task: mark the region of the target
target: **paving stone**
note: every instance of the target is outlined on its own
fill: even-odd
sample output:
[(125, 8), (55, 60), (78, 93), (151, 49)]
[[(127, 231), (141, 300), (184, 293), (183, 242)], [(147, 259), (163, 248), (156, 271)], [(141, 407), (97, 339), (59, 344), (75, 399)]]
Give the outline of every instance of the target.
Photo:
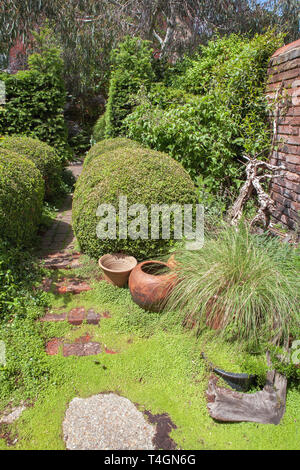
[(42, 322), (58, 322), (65, 321), (67, 317), (67, 315), (66, 313), (58, 314), (47, 313), (47, 314), (39, 320)]
[(85, 282), (79, 279), (73, 279), (66, 283), (67, 282), (58, 283), (57, 286), (57, 292), (61, 294), (68, 293), (76, 294), (80, 294), (81, 292), (85, 292), (91, 290), (91, 287)]
[(88, 310), (86, 318), (88, 324), (98, 325), (101, 317), (99, 313), (98, 315), (93, 309), (89, 309), (91, 310)]
[(63, 346), (63, 355), (64, 357), (75, 356), (81, 357), (86, 356), (97, 355), (101, 353), (101, 346), (100, 344), (95, 342), (81, 343), (77, 342), (78, 343), (66, 344), (66, 342)]
[(16, 407), (11, 410), (9, 414), (5, 414), (4, 416), (0, 417), (0, 424), (11, 424), (19, 418), (23, 412), (24, 411), (26, 410), (26, 406), (24, 405), (19, 405), (21, 406)]
[(45, 265), (43, 265), (47, 268), (56, 270), (59, 269), (66, 269), (69, 267), (70, 261), (66, 259), (60, 258), (62, 259), (57, 258), (57, 259), (50, 260), (46, 260)]
[(72, 260), (69, 266), (70, 269), (74, 269), (82, 267), (82, 265), (78, 260), (74, 259), (75, 260)]
[(46, 353), (49, 355), (56, 355), (59, 353), (59, 349), (62, 344), (62, 343), (61, 339), (57, 338), (54, 338), (47, 342), (46, 347)]
[(44, 260), (44, 265), (46, 268), (53, 269), (68, 269), (80, 267), (81, 265), (79, 262), (80, 253), (76, 252), (77, 253), (56, 252), (58, 253), (53, 253), (48, 255)]
[(86, 317), (86, 312), (84, 308), (75, 308), (71, 310), (68, 315), (68, 322), (73, 325), (81, 325), (85, 319)]
[(150, 424), (132, 402), (125, 398), (111, 393), (97, 395), (87, 398), (74, 398), (69, 405), (63, 423), (63, 434), (67, 450), (155, 450), (154, 439), (156, 432), (156, 427)]

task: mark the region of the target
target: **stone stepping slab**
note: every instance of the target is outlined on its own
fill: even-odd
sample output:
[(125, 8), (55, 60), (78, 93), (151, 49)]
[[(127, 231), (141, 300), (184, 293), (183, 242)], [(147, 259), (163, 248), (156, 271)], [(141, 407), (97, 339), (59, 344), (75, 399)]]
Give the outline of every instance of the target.
[(91, 342), (92, 337), (87, 333), (87, 334), (83, 336), (76, 339), (74, 343), (70, 343), (64, 342), (63, 338), (54, 338), (47, 342), (46, 347), (46, 353), (49, 355), (58, 355), (60, 348), (62, 348), (62, 352), (64, 357), (75, 356), (79, 357), (99, 355), (102, 351), (101, 345), (97, 342)]
[(156, 427), (149, 423), (145, 418), (142, 412), (138, 410), (134, 403), (125, 398), (112, 393), (107, 394), (95, 395), (88, 398), (74, 398), (71, 402), (66, 412), (62, 427), (67, 450), (155, 450), (154, 440), (156, 433)]
[[(63, 338), (54, 338), (48, 341), (46, 345), (46, 353), (49, 355), (58, 355), (61, 347), (64, 357), (75, 356), (81, 357), (86, 356), (97, 355), (103, 352), (101, 346), (98, 342), (91, 342), (92, 337), (87, 332), (85, 335), (80, 337), (76, 339), (74, 343), (68, 343), (63, 340)], [(118, 354), (118, 352), (109, 349), (105, 346), (103, 351), (107, 354)]]
[(82, 324), (84, 320), (89, 324), (93, 325), (97, 325), (100, 323), (100, 319), (103, 314), (104, 319), (108, 317), (106, 315), (109, 313), (104, 311), (102, 315), (97, 313), (92, 309), (90, 309), (87, 311), (82, 307), (71, 309), (68, 313), (64, 312), (60, 314), (48, 313), (42, 318), (39, 320), (42, 322), (55, 322), (68, 321), (71, 325), (78, 326)]
[(56, 291), (60, 294), (69, 293), (76, 294), (80, 294), (80, 293), (92, 290), (92, 288), (84, 281), (83, 280), (74, 278), (76, 279), (72, 279), (68, 280), (66, 279), (60, 282), (56, 283)]
[(78, 268), (82, 266), (80, 262), (79, 263), (79, 259), (81, 255), (79, 252), (72, 253), (60, 252), (56, 252), (58, 253), (51, 254), (44, 258), (44, 267), (55, 270), (62, 269), (73, 269)]
[[(55, 283), (55, 292), (61, 294), (70, 293), (74, 295), (78, 294), (92, 290), (92, 288), (86, 282), (81, 279), (77, 278), (69, 279), (65, 278), (61, 281)], [(42, 282), (40, 289), (48, 293), (51, 289), (53, 284), (53, 280), (49, 278), (45, 278)]]

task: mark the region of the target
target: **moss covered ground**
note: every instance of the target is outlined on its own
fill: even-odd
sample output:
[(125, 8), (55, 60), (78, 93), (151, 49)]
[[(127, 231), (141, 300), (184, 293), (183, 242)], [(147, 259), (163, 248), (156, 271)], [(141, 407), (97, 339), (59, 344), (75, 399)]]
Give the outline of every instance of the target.
[[(193, 333), (182, 330), (179, 314), (166, 316), (154, 313), (146, 313), (132, 302), (128, 289), (115, 288), (102, 281), (91, 281), (92, 290), (79, 295), (47, 293), (47, 301), (53, 311), (70, 310), (75, 307), (92, 308), (99, 313), (110, 312), (110, 318), (101, 318), (99, 326), (84, 324), (80, 326), (71, 326), (67, 322), (51, 323), (35, 322), (41, 341), (39, 345), (41, 360), (47, 364), (50, 374), (44, 385), (31, 389), (29, 406), (19, 419), (9, 429), (10, 440), (18, 439), (12, 448), (5, 439), (0, 439), (0, 449), (65, 449), (62, 433), (62, 423), (68, 403), (75, 397), (85, 397), (103, 392), (116, 392), (137, 404), (141, 410), (149, 410), (152, 414), (167, 413), (177, 428), (172, 431), (171, 437), (176, 443), (178, 449), (190, 450), (205, 449), (300, 449), (300, 390), (294, 387), (288, 389), (286, 414), (279, 426), (253, 423), (219, 423), (210, 418), (206, 406), (205, 393), (210, 373), (201, 358), (201, 351), (205, 352), (209, 359), (223, 369), (244, 373), (246, 365), (252, 364), (253, 369), (264, 368), (264, 358), (245, 353), (236, 345), (227, 343), (212, 332), (206, 332), (197, 338)], [(79, 357), (47, 356), (41, 346), (54, 337), (63, 337), (71, 342), (87, 333), (92, 337), (92, 341), (100, 341), (103, 351), (99, 356)], [(85, 257), (84, 267), (76, 270), (76, 276), (95, 278), (98, 268), (92, 261)], [(75, 276), (73, 271), (57, 271), (54, 278)], [(21, 399), (22, 393), (11, 396), (17, 401)], [(105, 347), (117, 353), (105, 354)], [(8, 401), (3, 399), (2, 408)], [(37, 315), (42, 315), (41, 309)]]

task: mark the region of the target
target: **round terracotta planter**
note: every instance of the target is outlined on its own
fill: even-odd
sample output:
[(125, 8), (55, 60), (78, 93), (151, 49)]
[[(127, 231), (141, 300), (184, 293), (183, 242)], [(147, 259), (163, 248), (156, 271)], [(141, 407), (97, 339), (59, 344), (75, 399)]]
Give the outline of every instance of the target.
[(134, 257), (121, 254), (106, 254), (99, 259), (99, 265), (102, 269), (105, 280), (114, 285), (119, 287), (123, 287), (127, 282), (130, 274), (137, 264), (137, 261)]
[(129, 281), (129, 287), (133, 300), (142, 308), (149, 311), (160, 312), (163, 308), (168, 296), (175, 285), (177, 281), (177, 275), (171, 270), (169, 264), (157, 261), (147, 261), (137, 265), (130, 274)]

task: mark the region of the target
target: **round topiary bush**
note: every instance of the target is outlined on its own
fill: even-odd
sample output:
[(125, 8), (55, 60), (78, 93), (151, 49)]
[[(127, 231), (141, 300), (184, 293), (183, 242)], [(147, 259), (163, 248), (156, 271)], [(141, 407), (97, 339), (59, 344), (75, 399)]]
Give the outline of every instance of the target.
[(28, 245), (35, 234), (41, 217), (44, 194), (44, 182), (40, 172), (30, 160), (20, 155), (1, 148), (0, 149), (0, 237), (11, 242), (16, 245)]
[(91, 147), (84, 160), (84, 166), (88, 165), (92, 161), (94, 157), (97, 157), (108, 151), (112, 151), (116, 149), (125, 147), (130, 148), (142, 148), (139, 143), (129, 139), (122, 137), (118, 138), (114, 138), (102, 140), (97, 143)]
[(37, 139), (23, 136), (7, 136), (2, 140), (0, 142), (0, 146), (5, 149), (9, 150), (28, 158), (33, 162), (40, 171), (45, 182), (45, 196), (47, 200), (49, 200), (56, 196), (59, 190), (60, 192), (62, 168), (61, 160), (55, 149), (47, 144)]
[[(123, 252), (134, 256), (140, 260), (165, 253), (176, 241), (168, 240), (161, 239), (151, 240), (151, 204), (181, 204), (179, 205), (196, 203), (195, 187), (190, 177), (180, 164), (167, 155), (150, 149), (121, 147), (94, 157), (84, 169), (76, 184), (73, 201), (73, 227), (82, 251), (97, 259), (105, 253)], [(104, 216), (95, 213), (101, 204), (111, 204), (116, 210), (116, 217), (118, 221), (120, 196), (127, 196), (128, 207), (134, 204), (143, 204), (148, 209), (148, 239), (119, 239), (118, 225), (115, 239), (100, 239), (97, 235), (97, 226)], [(135, 220), (137, 215), (131, 214), (128, 218), (128, 224)], [(171, 229), (171, 236), (175, 235)]]
[(95, 142), (98, 142), (104, 139), (105, 137), (105, 128), (106, 124), (105, 119), (105, 114), (102, 114), (98, 119), (93, 129), (93, 133), (92, 136)]

